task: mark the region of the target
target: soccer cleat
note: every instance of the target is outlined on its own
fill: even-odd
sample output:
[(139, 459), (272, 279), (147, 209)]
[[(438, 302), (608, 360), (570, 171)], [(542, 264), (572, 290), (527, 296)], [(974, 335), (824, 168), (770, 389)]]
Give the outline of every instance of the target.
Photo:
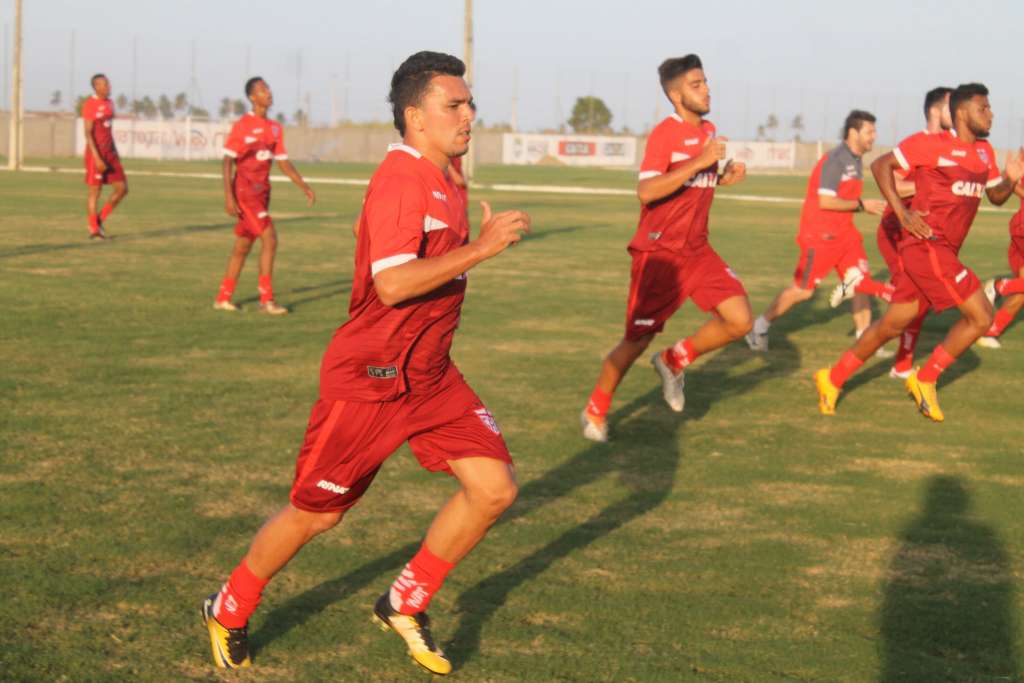
[(273, 300), (268, 300), (268, 301), (260, 303), (259, 310), (263, 313), (276, 316), (279, 315), (285, 315), (289, 313), (288, 309), (282, 306), (277, 305)]
[(990, 304), (994, 306), (997, 297), (996, 282), (995, 277), (984, 281), (983, 291)]
[(90, 231), (90, 237), (89, 235), (90, 240), (96, 239), (99, 240), (106, 240), (106, 236), (104, 231), (101, 227), (94, 231)]
[(604, 443), (608, 441), (608, 428), (606, 420), (598, 418), (592, 415), (584, 408), (580, 416), (583, 438), (597, 442)]
[(214, 662), (218, 668), (245, 668), (251, 666), (251, 659), (249, 654), (247, 626), (233, 629), (225, 627), (218, 622), (212, 612), (214, 603), (219, 594), (215, 593), (205, 599), (202, 608), (202, 615), (204, 623), (208, 630)]
[(836, 387), (831, 381), (830, 376), (831, 368), (824, 368), (817, 371), (814, 376), (815, 383), (819, 396), (819, 409), (822, 415), (835, 415), (837, 401), (840, 393), (840, 388)]
[(936, 384), (923, 382), (919, 381), (916, 369), (906, 380), (906, 388), (914, 400), (922, 414), (932, 420), (938, 422), (944, 421), (944, 416), (938, 403), (937, 399)]
[(685, 379), (685, 372), (681, 371), (677, 374), (666, 364), (662, 356), (662, 352), (658, 352), (652, 357), (651, 362), (656, 372), (662, 381), (663, 397), (672, 411), (679, 413), (683, 412), (685, 405), (685, 395), (684, 391)]
[(913, 372), (912, 368), (905, 370), (898, 370), (895, 366), (890, 369), (889, 373), (889, 377), (895, 379), (906, 380)]
[(975, 345), (979, 347), (991, 349), (1001, 349), (1002, 345), (998, 338), (993, 336), (982, 336), (975, 341)]
[(445, 675), (451, 672), (452, 666), (442, 650), (434, 642), (430, 629), (429, 618), (425, 612), (420, 612), (413, 615), (404, 615), (393, 609), (389, 599), (389, 593), (385, 592), (377, 601), (373, 610), (372, 620), (383, 631), (394, 631), (405, 641), (409, 654), (416, 663), (434, 674)]
[(214, 310), (236, 312), (240, 311), (242, 309), (240, 307), (230, 301), (215, 301), (213, 305)]
[(830, 295), (829, 300), (830, 307), (835, 308), (839, 306), (842, 302), (853, 298), (857, 286), (861, 283), (864, 278), (864, 273), (857, 268), (849, 268), (846, 272), (841, 282), (833, 290)]
[(752, 329), (750, 332), (745, 335), (745, 340), (750, 350), (757, 352), (768, 352), (768, 333), (759, 333)]

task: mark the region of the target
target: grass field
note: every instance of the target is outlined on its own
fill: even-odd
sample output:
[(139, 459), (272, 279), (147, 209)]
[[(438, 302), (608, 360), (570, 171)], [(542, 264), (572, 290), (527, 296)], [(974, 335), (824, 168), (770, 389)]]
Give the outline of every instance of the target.
[[(939, 389), (948, 421), (940, 426), (921, 419), (884, 362), (872, 362), (850, 382), (835, 418), (819, 416), (810, 374), (835, 359), (851, 339), (850, 318), (817, 298), (774, 325), (771, 353), (755, 357), (740, 343), (699, 360), (688, 373), (686, 413), (679, 417), (663, 406), (653, 372), (643, 363), (627, 377), (612, 408), (613, 443), (595, 446), (579, 438), (577, 416), (593, 384), (601, 358), (621, 334), (629, 265), (625, 248), (637, 221), (635, 198), (477, 192), (473, 198), (530, 210), (536, 231), (523, 244), (473, 271), (454, 358), (501, 424), (519, 468), (520, 498), (483, 544), (454, 572), (432, 606), (436, 635), (456, 664), (455, 680), (479, 682), (878, 681), (1020, 681), (1023, 669), (1020, 586), (1024, 573), (1021, 419), (1024, 328), (1010, 328), (1001, 351), (970, 351), (944, 375)], [(255, 259), (248, 264), (237, 293), (250, 310), (234, 316), (210, 310), (232, 239), (217, 180), (136, 176), (125, 204), (107, 223), (116, 239), (101, 245), (85, 240), (84, 187), (78, 174), (0, 174), (0, 355), (0, 679), (14, 681), (423, 681), (395, 637), (381, 634), (368, 621), (372, 603), (406, 561), (454, 482), (422, 471), (405, 449), (393, 456), (365, 498), (339, 528), (315, 541), (271, 584), (251, 625), (255, 668), (225, 675), (214, 670), (197, 609), (239, 559), (262, 520), (286, 501), (294, 460), (316, 392), (319, 357), (347, 308), (354, 247), (349, 229), (363, 190), (322, 184), (317, 206), (307, 210), (294, 186), (276, 185), (273, 208), (281, 242), (274, 289), (294, 314), (277, 320), (255, 314)], [(798, 205), (719, 201), (712, 212), (712, 242), (743, 279), (757, 311), (791, 278)], [(984, 213), (963, 254), (983, 278), (1006, 270), (1007, 213)], [(481, 181), (630, 187), (625, 173), (483, 168)], [(759, 177), (730, 191), (801, 197), (803, 179)], [(661, 337), (672, 342), (698, 325), (703, 314), (687, 303)], [(306, 174), (365, 177), (368, 167), (297, 164)], [(920, 349), (929, 351), (954, 318), (948, 314), (928, 320)], [(871, 218), (857, 217), (877, 269)]]

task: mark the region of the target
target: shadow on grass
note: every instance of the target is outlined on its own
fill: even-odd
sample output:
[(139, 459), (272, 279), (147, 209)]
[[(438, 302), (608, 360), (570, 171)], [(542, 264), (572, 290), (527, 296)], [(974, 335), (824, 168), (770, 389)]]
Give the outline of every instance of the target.
[[(347, 278), (314, 285), (306, 285), (275, 293), (275, 298), (293, 312), (307, 304), (320, 300), (334, 297), (351, 291), (351, 278)], [(259, 294), (235, 301), (240, 305), (245, 305), (259, 302)], [(345, 311), (347, 316), (347, 301), (344, 301)], [(297, 298), (289, 298), (299, 294), (304, 295)]]
[(1002, 541), (994, 529), (970, 517), (970, 495), (959, 477), (937, 476), (928, 480), (923, 510), (901, 533), (900, 544), (888, 570), (881, 613), (881, 683), (932, 683), (936, 681), (1020, 681), (1014, 602), (1013, 570)]
[[(690, 375), (695, 390), (682, 417), (671, 413), (663, 404), (659, 386), (612, 413), (610, 419), (615, 430), (614, 442), (606, 444), (590, 444), (566, 462), (522, 486), (516, 503), (498, 523), (502, 525), (554, 503), (603, 476), (618, 475), (626, 496), (551, 541), (546, 546), (465, 591), (457, 600), (456, 611), (462, 616), (452, 642), (445, 647), (460, 665), (478, 652), (482, 627), (503, 604), (510, 592), (523, 583), (537, 579), (551, 564), (581, 549), (658, 507), (671, 492), (681, 455), (678, 443), (679, 433), (687, 421), (701, 419), (715, 401), (748, 391), (762, 382), (796, 370), (800, 367), (799, 352), (784, 339), (758, 370), (732, 377), (729, 370), (750, 357), (748, 352), (735, 343), (693, 369)], [(420, 539), (365, 563), (344, 575), (321, 583), (268, 612), (263, 626), (251, 636), (255, 653), (330, 606), (377, 580), (382, 580), (381, 590), (419, 548)]]

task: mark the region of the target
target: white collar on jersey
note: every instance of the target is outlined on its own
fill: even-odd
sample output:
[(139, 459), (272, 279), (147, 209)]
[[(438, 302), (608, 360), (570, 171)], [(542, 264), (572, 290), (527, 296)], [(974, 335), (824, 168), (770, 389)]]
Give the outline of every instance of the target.
[(684, 121), (681, 116), (677, 113), (676, 112), (672, 112), (669, 117), (672, 118), (679, 122), (684, 122)]
[(420, 152), (414, 148), (403, 143), (390, 143), (387, 149), (389, 153), (393, 151), (403, 151), (418, 159), (423, 157)]

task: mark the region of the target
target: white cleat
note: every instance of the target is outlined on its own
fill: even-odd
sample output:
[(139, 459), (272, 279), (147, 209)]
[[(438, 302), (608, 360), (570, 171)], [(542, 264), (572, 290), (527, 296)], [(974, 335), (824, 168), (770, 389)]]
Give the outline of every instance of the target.
[(241, 307), (236, 305), (230, 301), (215, 301), (213, 305), (214, 310), (222, 311), (237, 312), (241, 310)]
[(997, 292), (995, 284), (996, 282), (995, 277), (984, 281), (983, 291), (991, 306), (994, 306), (997, 296)]
[(685, 377), (685, 372), (675, 373), (664, 362), (661, 352), (657, 352), (651, 359), (651, 363), (662, 382), (663, 396), (670, 409), (678, 413), (683, 412), (685, 405), (685, 395), (684, 391)]
[(845, 301), (853, 298), (857, 286), (861, 283), (865, 276), (863, 272), (857, 268), (849, 268), (846, 272), (841, 283), (834, 288), (830, 295), (829, 300), (830, 307), (835, 308)]
[(758, 352), (767, 352), (769, 347), (768, 337), (768, 333), (759, 333), (754, 330), (753, 330), (745, 335), (745, 340), (751, 351)]
[(1001, 349), (1002, 345), (997, 337), (987, 336), (983, 336), (976, 339), (975, 345), (983, 348), (994, 349)]
[(901, 380), (905, 380), (913, 373), (913, 368), (903, 371), (899, 371), (894, 367), (889, 370), (889, 377), (895, 379)]
[(268, 301), (260, 304), (259, 308), (260, 312), (270, 315), (276, 316), (289, 314), (289, 310), (287, 308), (277, 305), (272, 299)]
[(584, 409), (581, 414), (580, 418), (580, 422), (582, 429), (582, 434), (584, 438), (595, 442), (604, 443), (608, 442), (608, 429), (606, 420), (601, 420), (591, 415)]

